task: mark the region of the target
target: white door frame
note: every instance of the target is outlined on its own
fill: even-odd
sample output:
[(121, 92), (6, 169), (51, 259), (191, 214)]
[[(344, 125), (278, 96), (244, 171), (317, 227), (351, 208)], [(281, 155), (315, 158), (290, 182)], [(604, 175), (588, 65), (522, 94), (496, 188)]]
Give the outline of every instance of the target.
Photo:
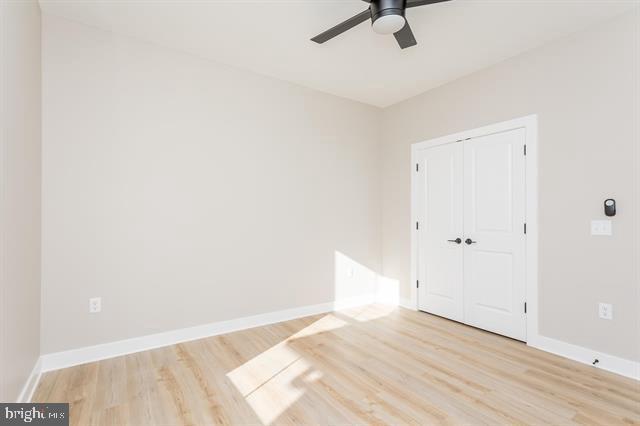
[(418, 185), (416, 169), (417, 155), (420, 151), (440, 145), (458, 142), (468, 139), (523, 128), (525, 129), (526, 159), (526, 219), (527, 227), (526, 250), (526, 295), (527, 309), (526, 326), (527, 342), (532, 342), (538, 335), (538, 176), (538, 131), (537, 114), (523, 117), (417, 143), (411, 145), (411, 229), (411, 296), (408, 307), (418, 310), (418, 293), (416, 288), (418, 264), (418, 240), (416, 232), (416, 224), (419, 220), (418, 215)]

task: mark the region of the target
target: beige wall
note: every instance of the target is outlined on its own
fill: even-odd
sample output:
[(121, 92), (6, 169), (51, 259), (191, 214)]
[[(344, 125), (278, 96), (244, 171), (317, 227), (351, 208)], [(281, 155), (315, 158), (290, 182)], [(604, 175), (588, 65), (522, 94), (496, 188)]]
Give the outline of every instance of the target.
[(17, 399), (40, 354), (40, 133), (40, 10), (36, 0), (0, 1), (1, 62), (0, 115), (0, 322), (0, 401), (12, 402)]
[[(341, 99), (53, 17), (45, 16), (43, 24), (43, 352), (47, 353), (276, 310), (332, 301), (337, 292), (334, 286), (334, 261), (337, 251), (374, 270), (381, 268), (381, 254), (377, 109)], [(341, 299), (371, 291), (365, 284), (339, 289)], [(102, 314), (88, 314), (88, 298), (102, 296)]]
[[(409, 297), (410, 183), (410, 143), (531, 114), (540, 116), (540, 330), (543, 335), (633, 360), (640, 360), (640, 178), (640, 145), (638, 137), (638, 18), (628, 15), (519, 56), (382, 111), (60, 19), (45, 17), (43, 56), (43, 353), (47, 353), (211, 322), (354, 296), (370, 290), (363, 280), (346, 280), (335, 277), (335, 259), (350, 258), (401, 283), (402, 297)], [(609, 196), (619, 200), (612, 238), (590, 237), (588, 221), (602, 217), (602, 201)], [(597, 302), (614, 304), (614, 321), (604, 321), (597, 318)], [(103, 313), (89, 315), (87, 303), (95, 295), (103, 298)]]
[[(402, 296), (408, 299), (410, 290), (410, 144), (530, 114), (539, 115), (539, 267), (539, 328), (543, 335), (633, 360), (640, 360), (640, 283), (638, 272), (640, 260), (638, 216), (639, 186), (637, 170), (640, 166), (638, 129), (639, 69), (638, 15), (630, 14), (514, 58), (384, 110), (382, 153), (383, 253), (383, 274), (401, 281)], [(619, 213), (613, 220), (614, 237), (590, 237), (590, 219), (603, 218), (602, 203), (608, 197), (617, 198)], [(614, 304), (614, 320), (600, 320), (597, 314), (597, 302)]]

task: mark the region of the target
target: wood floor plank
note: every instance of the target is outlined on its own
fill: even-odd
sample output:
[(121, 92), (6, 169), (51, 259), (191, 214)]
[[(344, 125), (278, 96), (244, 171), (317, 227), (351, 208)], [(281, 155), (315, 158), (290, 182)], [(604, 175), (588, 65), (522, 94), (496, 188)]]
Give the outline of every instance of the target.
[(640, 425), (640, 382), (629, 379), (528, 347), (522, 343), (424, 313), (378, 305), (369, 305), (265, 326), (55, 371), (44, 374), (34, 395), (34, 402), (70, 402), (71, 425), (243, 425), (452, 424), (561, 424)]

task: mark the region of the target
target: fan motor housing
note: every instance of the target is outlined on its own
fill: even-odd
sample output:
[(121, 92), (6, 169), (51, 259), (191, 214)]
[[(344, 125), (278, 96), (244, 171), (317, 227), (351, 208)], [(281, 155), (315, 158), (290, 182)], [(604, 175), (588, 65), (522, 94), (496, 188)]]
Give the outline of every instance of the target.
[(375, 0), (370, 3), (371, 17), (372, 15), (372, 22), (375, 22), (379, 17), (390, 15), (394, 15), (405, 16), (406, 0)]

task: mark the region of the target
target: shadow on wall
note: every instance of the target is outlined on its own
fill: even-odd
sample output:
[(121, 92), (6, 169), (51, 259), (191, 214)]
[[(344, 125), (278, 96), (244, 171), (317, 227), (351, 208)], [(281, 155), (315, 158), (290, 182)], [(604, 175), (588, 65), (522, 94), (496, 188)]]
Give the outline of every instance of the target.
[(381, 275), (361, 264), (339, 251), (335, 251), (334, 256), (334, 267), (335, 271), (334, 282), (334, 298), (337, 308), (360, 303), (370, 303), (375, 302), (394, 305), (399, 305), (399, 281)]

